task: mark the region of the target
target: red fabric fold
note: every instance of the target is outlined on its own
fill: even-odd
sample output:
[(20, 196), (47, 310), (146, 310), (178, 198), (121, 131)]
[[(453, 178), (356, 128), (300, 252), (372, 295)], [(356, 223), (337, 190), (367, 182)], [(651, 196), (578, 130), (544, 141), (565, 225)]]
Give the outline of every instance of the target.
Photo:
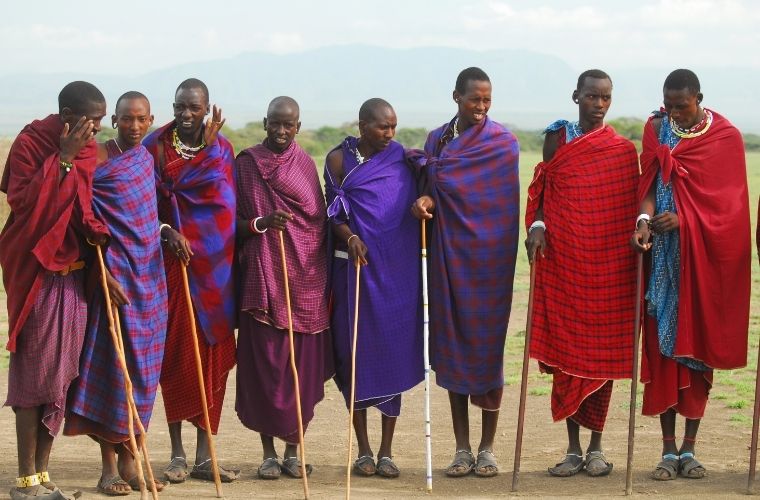
[(627, 243), (634, 226), (637, 209), (636, 189), (639, 175), (636, 150), (631, 142), (617, 134), (612, 127), (606, 126), (560, 146), (551, 161), (538, 163), (530, 188), (525, 221), (527, 227), (533, 222), (537, 209), (543, 204), (547, 246), (544, 257), (537, 260), (530, 355), (552, 370), (579, 377), (604, 380), (629, 378), (632, 360), (635, 295), (635, 256)]
[(0, 236), (0, 261), (7, 298), (9, 318), (9, 340), (6, 347), (10, 352), (15, 352), (17, 338), (26, 320), (40, 288), (42, 275), (46, 271), (59, 271), (80, 258), (82, 237), (110, 234), (107, 229), (92, 213), (92, 177), (96, 163), (96, 142), (90, 140), (73, 161), (74, 168), (59, 183), (60, 137), (63, 127), (59, 115), (50, 115), (42, 120), (36, 120), (22, 130), (11, 147), (0, 186), (0, 190), (6, 193), (11, 212)]
[(672, 150), (660, 144), (650, 118), (645, 127), (641, 160), (642, 173), (638, 191), (639, 199), (645, 198), (659, 169), (671, 181), (680, 225), (681, 276), (679, 297), (677, 335), (674, 355), (694, 358), (715, 369), (732, 369), (746, 366), (750, 296), (751, 237), (748, 190), (743, 141), (740, 132), (725, 118), (713, 111), (713, 122), (708, 132), (695, 138), (681, 140)]

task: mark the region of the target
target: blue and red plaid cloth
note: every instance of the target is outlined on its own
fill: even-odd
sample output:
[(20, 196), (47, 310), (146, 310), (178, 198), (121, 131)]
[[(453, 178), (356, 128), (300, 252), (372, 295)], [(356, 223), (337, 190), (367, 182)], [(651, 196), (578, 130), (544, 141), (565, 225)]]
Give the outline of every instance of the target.
[[(125, 291), (131, 304), (119, 308), (125, 355), (132, 383), (135, 401), (143, 424), (147, 427), (152, 411), (162, 365), (167, 319), (167, 292), (162, 257), (152, 157), (144, 147), (138, 146), (110, 159), (95, 170), (93, 182), (93, 210), (96, 216), (107, 225), (113, 238), (104, 256), (107, 267)], [(87, 332), (80, 360), (80, 376), (72, 385), (69, 394), (69, 410), (101, 425), (126, 439), (128, 432), (128, 412), (122, 374), (111, 337), (102, 292), (99, 286), (90, 302)]]
[(188, 160), (179, 158), (173, 161), (183, 162), (176, 177), (163, 175), (163, 169), (170, 169), (171, 165), (161, 165), (165, 155), (158, 151), (163, 148), (162, 136), (174, 126), (174, 121), (153, 132), (142, 142), (154, 158), (158, 158), (155, 170), (160, 205), (168, 203), (173, 217), (171, 221), (164, 220), (188, 239), (193, 253), (188, 270), (191, 293), (197, 317), (208, 343), (212, 345), (232, 335), (235, 325), (236, 309), (233, 265), (235, 249), (236, 197), (233, 147), (220, 133), (217, 140), (203, 148), (194, 159)]
[(429, 192), (436, 204), (430, 230), (429, 267), (429, 284), (431, 359), (438, 385), (458, 394), (481, 394), (503, 386), (503, 352), (511, 306), (513, 280), (518, 246), (519, 212), (518, 142), (514, 135), (502, 125), (487, 118), (481, 123), (471, 126), (450, 142), (440, 140), (453, 125), (453, 121), (431, 132), (428, 137), (424, 152), (410, 151), (407, 157), (426, 174)]

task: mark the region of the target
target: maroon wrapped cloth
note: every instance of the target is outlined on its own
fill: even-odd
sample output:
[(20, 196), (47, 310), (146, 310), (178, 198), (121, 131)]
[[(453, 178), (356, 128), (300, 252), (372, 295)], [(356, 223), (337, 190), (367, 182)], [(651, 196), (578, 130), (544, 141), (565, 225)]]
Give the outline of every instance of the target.
[[(247, 312), (240, 312), (237, 357), (236, 411), (242, 423), (248, 428), (268, 436), (278, 437), (291, 444), (299, 443), (294, 383), (290, 363), (288, 332), (260, 322)], [(304, 433), (314, 414), (314, 407), (324, 398), (324, 384), (333, 374), (332, 350), (329, 330), (310, 335), (294, 334), (294, 346), (298, 373)]]
[[(278, 155), (261, 144), (242, 151), (237, 158), (238, 217), (248, 220), (268, 215), (277, 209), (292, 213), (294, 218), (288, 223), (284, 233), (285, 251), (287, 261), (294, 331), (309, 334), (321, 332), (329, 327), (327, 295), (326, 214), (326, 208), (314, 161), (293, 141), (286, 151)], [(261, 234), (255, 234), (242, 243), (238, 255), (241, 271), (241, 310), (250, 312), (259, 321), (287, 330), (288, 322), (279, 234), (275, 229)]]
[(52, 436), (57, 435), (63, 422), (68, 388), (79, 372), (79, 358), (84, 339), (87, 319), (87, 306), (83, 288), (83, 271), (77, 270), (65, 276), (43, 273), (39, 289), (24, 326), (21, 330), (16, 346), (16, 351), (11, 353), (8, 380), (8, 394), (5, 405), (15, 408), (30, 408), (43, 406), (42, 422)]
[(11, 147), (0, 185), (0, 190), (6, 193), (11, 212), (0, 236), (0, 261), (7, 298), (9, 322), (9, 339), (6, 349), (15, 352), (17, 339), (35, 302), (45, 270), (60, 271), (80, 258), (82, 236), (109, 235), (107, 228), (94, 217), (91, 206), (92, 194), (92, 176), (96, 163), (96, 142), (90, 141), (73, 161), (74, 168), (59, 182), (60, 138), (63, 127), (59, 115), (50, 115), (42, 120), (35, 120), (21, 131)]

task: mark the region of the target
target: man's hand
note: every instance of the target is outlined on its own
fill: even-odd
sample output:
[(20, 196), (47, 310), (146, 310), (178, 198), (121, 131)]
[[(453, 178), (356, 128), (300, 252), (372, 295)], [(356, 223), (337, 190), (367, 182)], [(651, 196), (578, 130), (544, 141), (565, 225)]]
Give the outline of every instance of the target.
[(189, 265), (190, 258), (193, 254), (188, 241), (184, 236), (172, 228), (165, 225), (162, 230), (162, 237), (166, 240), (165, 245), (166, 250), (176, 256), (185, 266)]
[(284, 230), (289, 221), (293, 220), (293, 215), (287, 212), (281, 210), (277, 210), (267, 216), (260, 219), (256, 225), (261, 230), (272, 228), (279, 230)]
[(646, 220), (641, 220), (629, 243), (635, 251), (639, 253), (643, 253), (649, 250), (652, 246), (651, 239), (651, 231), (650, 233), (649, 225)]
[(83, 115), (74, 126), (72, 130), (69, 130), (69, 124), (65, 122), (60, 138), (60, 160), (67, 163), (71, 163), (81, 150), (94, 136), (93, 132), (94, 128), (94, 124), (92, 120), (88, 120)]
[(347, 244), (349, 257), (351, 261), (360, 265), (367, 265), (368, 263), (366, 256), (368, 250), (365, 244), (361, 240), (358, 235), (352, 235), (349, 239)]
[(114, 278), (108, 269), (106, 269), (106, 279), (109, 292), (110, 299), (112, 303), (118, 307), (124, 306), (129, 304), (129, 301), (124, 290), (117, 280)]
[(534, 227), (534, 229), (529, 231), (528, 235), (525, 241), (525, 244), (530, 264), (533, 264), (535, 256), (537, 251), (540, 252), (541, 259), (545, 257), (544, 253), (546, 248), (545, 230), (541, 227)]
[(226, 120), (222, 118), (222, 108), (217, 108), (215, 104), (213, 104), (212, 118), (207, 120), (204, 129), (204, 141), (206, 145), (209, 145), (216, 141), (218, 133), (222, 128)]
[(680, 225), (678, 217), (676, 213), (666, 211), (652, 217), (651, 222), (650, 221), (652, 230), (655, 234), (662, 234), (679, 229)]
[(433, 199), (428, 195), (423, 195), (417, 199), (411, 208), (412, 214), (417, 218), (421, 220), (424, 219), (432, 219), (433, 215), (432, 213), (435, 208), (435, 203)]

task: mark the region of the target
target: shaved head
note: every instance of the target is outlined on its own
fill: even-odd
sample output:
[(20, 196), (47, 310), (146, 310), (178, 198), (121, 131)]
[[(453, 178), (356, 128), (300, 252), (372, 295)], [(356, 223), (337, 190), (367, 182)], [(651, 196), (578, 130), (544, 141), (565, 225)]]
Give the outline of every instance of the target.
[(83, 81), (75, 81), (66, 85), (61, 91), (58, 96), (59, 112), (63, 112), (64, 108), (67, 108), (75, 114), (80, 115), (89, 109), (94, 104), (105, 104), (106, 100), (101, 91), (91, 83)]
[(392, 106), (386, 101), (380, 98), (371, 98), (363, 103), (359, 112), (359, 120), (367, 122), (374, 120), (380, 115), (380, 111), (383, 111), (387, 109), (394, 111)]
[(282, 112), (288, 110), (295, 112), (296, 117), (300, 117), (300, 108), (297, 102), (293, 98), (286, 96), (280, 96), (275, 98), (270, 102), (267, 112), (267, 116), (271, 116), (275, 113)]
[(128, 91), (121, 95), (118, 99), (115, 108), (115, 113), (118, 113), (119, 107), (123, 100), (124, 101), (136, 99), (141, 99), (148, 103), (148, 111), (150, 111), (150, 106), (148, 98), (143, 94), (137, 91)]
[(198, 79), (194, 78), (190, 78), (180, 83), (175, 92), (175, 96), (182, 90), (198, 90), (205, 96), (205, 100), (208, 105), (209, 99), (209, 92), (207, 87), (204, 82)]

